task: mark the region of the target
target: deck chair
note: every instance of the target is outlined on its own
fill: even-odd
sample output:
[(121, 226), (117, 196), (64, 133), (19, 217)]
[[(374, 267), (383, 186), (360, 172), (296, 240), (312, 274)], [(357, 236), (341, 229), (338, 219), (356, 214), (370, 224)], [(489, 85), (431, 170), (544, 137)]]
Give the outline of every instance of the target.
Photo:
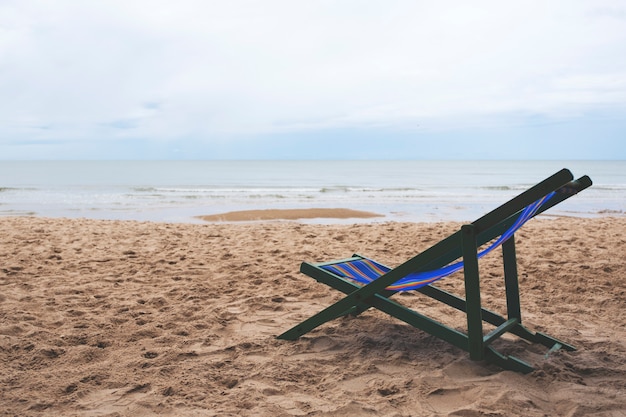
[[(563, 169), (473, 222), (462, 226), (458, 231), (395, 268), (390, 268), (380, 263), (357, 254), (347, 259), (321, 263), (301, 263), (301, 272), (346, 294), (344, 298), (278, 336), (279, 339), (294, 340), (328, 321), (347, 315), (357, 315), (371, 308), (375, 308), (468, 352), (471, 360), (490, 362), (508, 370), (529, 373), (534, 367), (521, 359), (498, 352), (491, 344), (507, 332), (533, 343), (537, 343), (549, 348), (549, 353), (561, 349), (573, 351), (574, 347), (553, 337), (527, 329), (522, 324), (514, 234), (527, 221), (590, 186), (593, 181), (586, 175), (574, 181), (571, 171)], [(481, 306), (478, 260), (501, 245), (502, 249), (507, 314), (506, 318)], [(467, 320), (467, 333), (452, 328), (406, 307), (390, 298), (398, 292), (408, 290), (417, 291), (465, 313)], [(459, 270), (464, 271), (465, 299), (436, 287), (434, 282)], [(492, 325), (496, 328), (484, 335), (483, 321)]]

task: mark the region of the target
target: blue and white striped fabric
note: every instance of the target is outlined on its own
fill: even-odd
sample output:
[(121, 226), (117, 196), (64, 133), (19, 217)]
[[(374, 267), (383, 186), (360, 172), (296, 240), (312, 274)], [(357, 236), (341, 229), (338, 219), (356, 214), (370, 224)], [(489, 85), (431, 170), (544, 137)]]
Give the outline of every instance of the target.
[[(350, 279), (364, 285), (368, 284), (383, 275), (387, 273), (390, 269), (372, 260), (364, 258), (358, 260), (321, 266), (320, 267), (341, 277)], [(463, 262), (460, 261), (436, 270), (410, 274), (386, 288), (392, 291), (405, 291), (414, 290), (427, 285), (463, 269)], [(485, 249), (478, 253), (478, 258), (481, 258), (491, 252), (513, 236), (513, 234), (535, 215), (542, 205), (546, 203), (555, 193), (553, 192), (531, 204), (524, 209), (514, 224), (508, 229), (496, 240)]]

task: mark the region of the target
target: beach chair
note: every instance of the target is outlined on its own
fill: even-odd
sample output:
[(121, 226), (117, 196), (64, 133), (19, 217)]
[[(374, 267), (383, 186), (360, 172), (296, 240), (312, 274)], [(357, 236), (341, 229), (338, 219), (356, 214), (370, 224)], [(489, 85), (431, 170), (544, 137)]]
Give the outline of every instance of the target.
[[(574, 347), (553, 337), (527, 329), (522, 324), (514, 234), (527, 221), (591, 185), (591, 179), (586, 175), (574, 181), (571, 171), (563, 169), (475, 221), (464, 225), (455, 233), (395, 268), (390, 268), (357, 254), (348, 259), (321, 263), (301, 263), (301, 272), (346, 294), (344, 298), (278, 336), (279, 339), (294, 340), (328, 321), (350, 314), (357, 315), (373, 307), (468, 352), (471, 360), (490, 362), (508, 370), (529, 373), (534, 368), (523, 360), (498, 352), (491, 344), (507, 332), (533, 343), (544, 345), (551, 352), (561, 349), (573, 351)], [(507, 314), (506, 318), (481, 306), (478, 260), (501, 245), (502, 249)], [(417, 291), (465, 313), (467, 321), (467, 333), (457, 330), (408, 308), (390, 298), (398, 292), (408, 290)], [(459, 270), (464, 271), (465, 299), (436, 287), (432, 283)], [(483, 321), (493, 325), (494, 329), (484, 334)]]

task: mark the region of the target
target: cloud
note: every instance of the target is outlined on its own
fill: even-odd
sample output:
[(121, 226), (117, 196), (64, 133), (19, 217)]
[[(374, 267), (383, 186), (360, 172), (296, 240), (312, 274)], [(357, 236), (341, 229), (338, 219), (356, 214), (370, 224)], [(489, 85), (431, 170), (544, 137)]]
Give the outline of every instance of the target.
[(191, 138), (211, 142), (281, 134), (340, 129), (388, 129), (392, 131), (439, 131), (523, 125), (531, 119), (570, 120), (601, 111), (623, 115), (626, 110), (626, 8), (618, 1), (499, 2), (331, 1), (302, 2), (284, 1), (118, 1), (96, 2), (2, 1), (0, 16), (0, 140), (66, 140), (103, 141), (118, 139), (169, 141)]

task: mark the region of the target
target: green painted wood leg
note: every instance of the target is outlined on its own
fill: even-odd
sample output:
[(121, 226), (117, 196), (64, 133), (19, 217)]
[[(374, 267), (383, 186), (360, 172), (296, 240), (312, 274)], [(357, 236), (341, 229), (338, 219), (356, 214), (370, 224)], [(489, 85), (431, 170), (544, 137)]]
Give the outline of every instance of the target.
[(319, 326), (338, 317), (347, 312), (358, 304), (354, 301), (352, 297), (349, 296), (328, 307), (306, 320), (288, 330), (277, 337), (279, 339), (290, 340), (294, 340), (307, 333)]
[(515, 242), (514, 236), (511, 236), (507, 241), (503, 243), (502, 247), (504, 270), (505, 287), (507, 307), (507, 315), (509, 319), (516, 318), (521, 324), (521, 313), (518, 276), (516, 255)]
[(484, 360), (482, 316), (479, 277), (476, 236), (475, 226), (471, 225), (464, 225), (461, 230), (462, 232), (462, 242), (466, 298), (466, 308), (468, 335), (468, 348), (471, 360)]

